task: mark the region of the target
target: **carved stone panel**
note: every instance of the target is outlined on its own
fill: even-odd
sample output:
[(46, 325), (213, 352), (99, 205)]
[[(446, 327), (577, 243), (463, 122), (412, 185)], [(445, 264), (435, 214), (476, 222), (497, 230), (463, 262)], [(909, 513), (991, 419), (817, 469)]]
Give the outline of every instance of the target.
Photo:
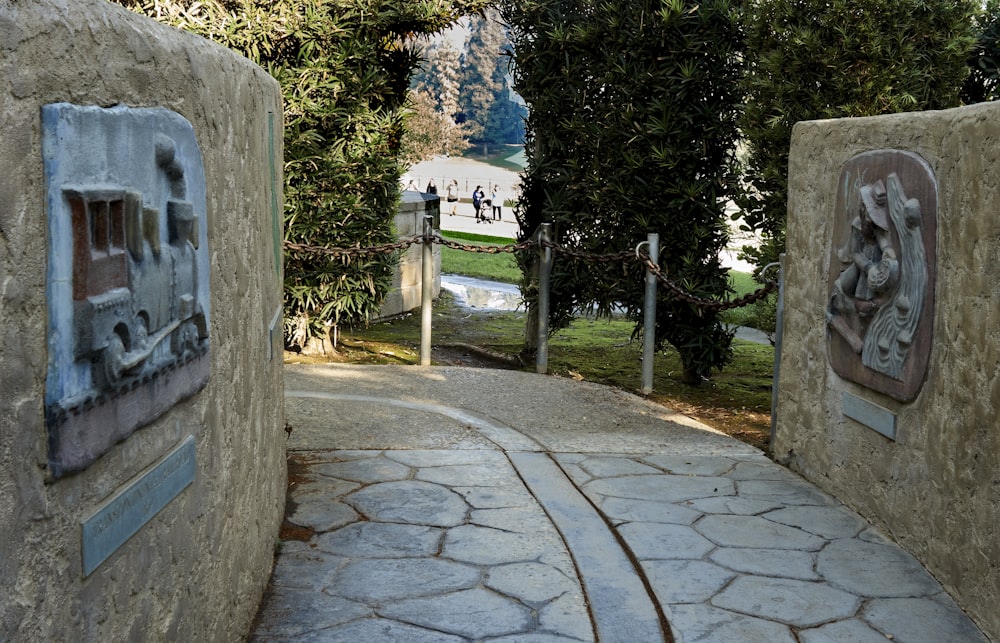
[(166, 109), (79, 106), (62, 103), (42, 107), (43, 146), (49, 219), (48, 296), (48, 368), (45, 405), (51, 475), (57, 477), (86, 468), (115, 444), (203, 388), (209, 376), (209, 292), (205, 181), (200, 152), (191, 125), (181, 116)]
[(903, 402), (914, 400), (924, 380), (931, 352), (936, 274), (937, 186), (931, 167), (916, 154), (898, 150), (881, 150), (861, 154), (849, 160), (842, 169), (837, 194), (833, 245), (829, 263), (829, 295), (826, 313), (831, 364), (838, 375)]

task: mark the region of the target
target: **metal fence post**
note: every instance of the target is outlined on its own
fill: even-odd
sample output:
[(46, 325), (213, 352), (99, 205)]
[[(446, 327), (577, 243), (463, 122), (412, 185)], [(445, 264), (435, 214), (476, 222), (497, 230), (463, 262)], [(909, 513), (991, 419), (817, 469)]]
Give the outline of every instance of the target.
[(427, 366), (431, 365), (432, 311), (433, 283), (433, 215), (425, 215), (423, 219), (423, 236), (421, 262), (421, 327), (420, 366)]
[[(657, 278), (652, 269), (647, 265), (645, 278), (643, 343), (642, 362), (642, 394), (646, 395), (651, 394), (653, 387), (655, 343)], [(658, 265), (658, 233), (648, 233), (647, 241), (649, 258), (652, 263)]]
[(538, 343), (536, 355), (536, 373), (543, 374), (547, 373), (548, 353), (549, 317), (549, 296), (552, 261), (552, 250), (548, 245), (551, 241), (551, 223), (544, 223), (540, 225), (539, 236), (539, 288), (537, 305), (538, 319)]
[(785, 268), (786, 254), (782, 252), (779, 256), (778, 295), (776, 309), (773, 377), (770, 434), (769, 439), (769, 449), (773, 454), (773, 447), (777, 418), (776, 412), (777, 408), (780, 362), (782, 347), (783, 323), (784, 294), (785, 286)]

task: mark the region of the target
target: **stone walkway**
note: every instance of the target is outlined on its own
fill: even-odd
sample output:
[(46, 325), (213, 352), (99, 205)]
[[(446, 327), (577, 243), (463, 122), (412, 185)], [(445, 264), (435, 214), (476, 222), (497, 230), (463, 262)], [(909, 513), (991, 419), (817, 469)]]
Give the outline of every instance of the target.
[(327, 366), (289, 366), (286, 375), (291, 483), (285, 536), (252, 641), (513, 641), (533, 643), (564, 641), (862, 642), (987, 641), (920, 564), (850, 510), (748, 446), (632, 395), (592, 384), (520, 372), (454, 368)]

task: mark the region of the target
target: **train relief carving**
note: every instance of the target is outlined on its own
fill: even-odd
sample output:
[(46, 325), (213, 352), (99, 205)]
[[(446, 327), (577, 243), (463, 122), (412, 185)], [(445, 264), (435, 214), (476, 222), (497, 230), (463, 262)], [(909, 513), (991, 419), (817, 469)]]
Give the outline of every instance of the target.
[[(62, 114), (46, 114), (42, 121), (53, 127), (50, 143), (80, 140), (86, 150), (96, 146), (107, 128), (110, 147), (123, 143), (115, 129), (133, 130), (125, 139), (142, 140), (125, 167), (114, 168), (115, 149), (106, 151), (112, 164), (97, 164), (104, 176), (89, 177), (64, 170), (66, 160), (80, 159), (73, 151), (49, 150), (45, 158), (60, 157), (59, 172), (74, 174), (69, 181), (49, 184), (50, 226), (54, 245), (50, 252), (50, 281), (57, 271), (72, 271), (65, 289), (50, 283), (50, 359), (46, 414), (49, 431), (50, 471), (56, 477), (84, 469), (119, 441), (203, 388), (208, 378), (209, 325), (208, 320), (204, 217), (204, 181), (199, 157), (184, 158), (173, 136), (156, 128), (165, 123), (186, 139), (189, 157), (194, 138), (186, 121), (166, 110), (124, 110), (124, 125), (105, 109), (57, 105)], [(70, 264), (56, 256), (60, 250), (71, 250)], [(191, 182), (200, 182), (196, 195), (191, 194)]]
[(838, 216), (830, 267), (830, 292), (826, 313), (828, 327), (831, 365), (840, 376), (906, 403), (916, 396), (925, 378), (931, 349), (936, 259), (936, 218), (937, 190), (932, 171), (920, 157), (903, 151), (886, 150), (863, 154), (848, 161), (842, 172), (837, 201)]

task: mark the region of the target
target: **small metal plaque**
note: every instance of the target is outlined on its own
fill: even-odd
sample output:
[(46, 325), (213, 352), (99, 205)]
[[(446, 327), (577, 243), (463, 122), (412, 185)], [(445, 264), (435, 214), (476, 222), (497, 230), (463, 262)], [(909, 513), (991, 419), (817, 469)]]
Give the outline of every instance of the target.
[(852, 419), (892, 440), (896, 440), (897, 416), (889, 410), (850, 393), (844, 392), (843, 397), (843, 412), (844, 416)]
[(118, 492), (82, 524), (82, 554), (83, 576), (89, 575), (193, 481), (195, 476), (195, 446), (193, 436), (188, 436), (183, 443), (162, 459), (153, 468)]

